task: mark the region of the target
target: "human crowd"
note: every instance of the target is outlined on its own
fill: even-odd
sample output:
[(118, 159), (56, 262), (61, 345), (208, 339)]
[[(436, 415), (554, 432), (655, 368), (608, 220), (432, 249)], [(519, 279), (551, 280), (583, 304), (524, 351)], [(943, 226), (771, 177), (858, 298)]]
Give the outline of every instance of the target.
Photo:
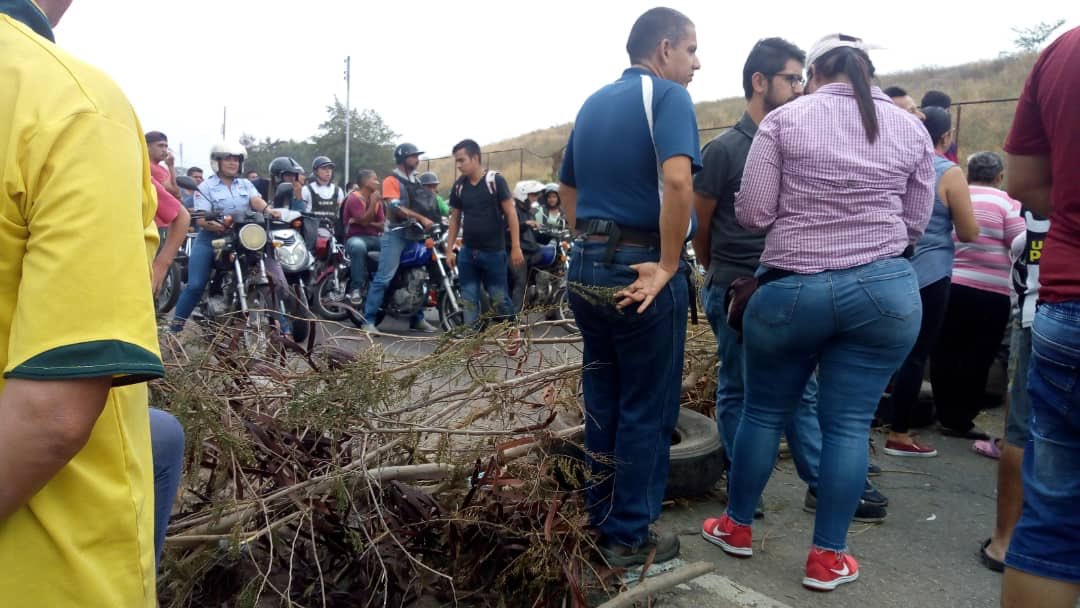
[[(477, 322), (484, 290), (498, 319), (513, 320), (522, 307), (519, 291), (541, 228), (575, 231), (568, 268), (569, 301), (584, 342), (585, 445), (596, 480), (585, 493), (602, 560), (624, 569), (674, 559), (681, 549), (678, 536), (657, 530), (679, 405), (691, 284), (687, 244), (706, 272), (701, 300), (718, 345), (716, 417), (724, 451), (727, 507), (702, 523), (701, 537), (732, 557), (753, 557), (753, 522), (764, 515), (762, 496), (785, 435), (815, 523), (801, 584), (825, 592), (858, 579), (861, 568), (848, 547), (850, 521), (881, 522), (890, 501), (869, 480), (882, 472), (867, 456), (874, 417), (890, 428), (883, 451), (894, 458), (932, 458), (938, 451), (911, 429), (927, 423), (918, 398), (928, 368), (942, 434), (972, 441), (976, 452), (999, 460), (997, 522), (978, 554), (985, 566), (1003, 572), (1003, 607), (1072, 607), (1080, 590), (1080, 269), (1080, 174), (1074, 170), (1080, 154), (1080, 27), (1044, 49), (1023, 88), (1003, 155), (979, 151), (958, 164), (948, 95), (932, 90), (917, 104), (903, 88), (879, 88), (867, 43), (843, 33), (822, 37), (807, 52), (780, 38), (763, 38), (750, 49), (741, 78), (747, 107), (737, 124), (701, 147), (689, 85), (699, 68), (695, 24), (679, 11), (656, 7), (637, 18), (625, 46), (632, 67), (584, 101), (569, 138), (557, 182), (521, 181), (512, 192), (503, 176), (485, 170), (479, 145), (467, 138), (452, 148), (458, 177), (443, 199), (437, 174), (418, 172), (421, 150), (409, 143), (396, 146), (392, 174), (362, 169), (344, 189), (334, 182), (334, 160), (319, 155), (309, 170), (290, 157), (273, 159), (267, 180), (247, 166), (244, 147), (224, 142), (211, 150), (209, 177), (197, 166), (185, 170), (197, 188), (182, 190), (165, 134), (143, 131), (128, 101), (109, 79), (54, 46), (52, 30), (71, 0), (0, 0), (0, 64), (20, 95), (1, 96), (0, 291), (0, 602), (24, 605), (155, 606), (156, 569), (183, 459), (183, 431), (169, 414), (147, 409), (146, 381), (163, 376), (151, 295), (193, 227), (189, 277), (170, 327), (180, 332), (202, 297), (210, 272), (211, 244), (224, 222), (197, 212), (302, 211), (337, 222), (353, 264), (348, 298), (364, 305), (365, 329), (370, 331), (405, 244), (404, 224), (447, 225), (447, 264), (459, 272), (467, 324)], [(1008, 422), (1000, 439), (975, 426), (990, 368), (1006, 335), (1010, 344)], [(381, 253), (372, 281), (362, 267), (373, 250)], [(64, 305), (73, 293), (81, 301), (77, 316)], [(434, 331), (420, 313), (409, 327)]]

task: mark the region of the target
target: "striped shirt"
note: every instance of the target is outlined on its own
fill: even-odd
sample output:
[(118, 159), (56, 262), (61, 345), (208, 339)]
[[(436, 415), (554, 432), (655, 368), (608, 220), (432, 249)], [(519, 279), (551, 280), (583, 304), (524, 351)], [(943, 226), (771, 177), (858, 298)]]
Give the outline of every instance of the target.
[(806, 274), (850, 268), (900, 255), (907, 246), (920, 238), (930, 218), (934, 197), (933, 149), (928, 133), (916, 117), (894, 105), (876, 86), (872, 90), (881, 133), (874, 143), (868, 142), (851, 85), (833, 82), (768, 114), (759, 126), (745, 166), (741, 190), (735, 203), (738, 222), (750, 231), (767, 231), (761, 265)]
[(1020, 213), (1022, 205), (1002, 191), (991, 187), (972, 185), (970, 191), (974, 213), (980, 230), (976, 241), (961, 244), (954, 233), (955, 252), (953, 266), (953, 283), (993, 293), (1011, 295), (1010, 275), (1012, 267), (1011, 250), (1014, 239), (1025, 234), (1025, 222)]

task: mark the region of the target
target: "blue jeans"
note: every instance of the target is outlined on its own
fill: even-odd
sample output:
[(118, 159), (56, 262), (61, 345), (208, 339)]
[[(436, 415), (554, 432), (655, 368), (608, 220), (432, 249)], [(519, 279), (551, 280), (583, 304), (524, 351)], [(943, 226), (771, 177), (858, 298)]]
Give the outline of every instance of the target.
[(583, 382), (585, 406), (585, 445), (594, 479), (586, 494), (590, 519), (608, 542), (635, 547), (647, 541), (649, 524), (658, 519), (667, 483), (670, 443), (678, 417), (688, 306), (688, 285), (681, 274), (673, 278), (644, 313), (638, 314), (634, 307), (617, 312), (613, 300), (588, 291), (589, 287), (626, 287), (638, 277), (630, 265), (659, 260), (659, 249), (629, 246), (616, 251), (612, 264), (604, 264), (605, 243), (574, 243), (569, 270), (569, 302), (583, 338)]
[[(726, 323), (727, 312), (724, 306), (724, 296), (728, 285), (714, 285), (703, 291), (705, 311), (716, 338), (718, 355), (720, 363), (717, 373), (716, 404), (716, 418), (728, 463), (732, 462), (736, 434), (744, 409), (744, 388), (745, 368), (744, 345), (740, 343), (738, 334)], [(799, 477), (812, 489), (816, 491), (821, 452), (821, 432), (817, 414), (817, 399), (818, 385), (816, 375), (812, 375), (807, 383), (793, 417), (788, 421), (784, 430)]]
[(184, 453), (184, 431), (177, 419), (170, 414), (151, 407), (149, 412), (154, 478), (154, 543), (156, 564), (159, 564), (170, 516), (181, 478)]
[(192, 244), (191, 252), (188, 263), (188, 281), (177, 301), (172, 324), (173, 331), (179, 331), (201, 299), (212, 270), (213, 258), (213, 249), (211, 243), (217, 235), (206, 231), (201, 231)]
[(508, 255), (504, 250), (489, 251), (477, 250), (464, 245), (458, 254), (457, 263), (462, 294), (464, 321), (467, 326), (476, 326), (482, 309), (481, 296), (481, 283), (488, 294), (498, 320), (514, 321), (514, 308), (510, 300), (507, 282)]
[(350, 260), (350, 289), (360, 290), (362, 294), (367, 285), (368, 271), (367, 253), (371, 251), (381, 251), (381, 237), (371, 236), (355, 236), (348, 238), (346, 245), (347, 253)]
[(762, 285), (751, 298), (744, 317), (746, 388), (745, 410), (736, 437), (730, 480), (728, 515), (738, 524), (751, 525), (755, 508), (773, 470), (780, 434), (791, 418), (814, 370), (818, 369), (819, 387), (818, 417), (823, 435), (813, 542), (819, 548), (838, 551), (845, 550), (847, 532), (864, 487), (868, 461), (867, 446), (871, 423), (882, 391), (913, 345), (920, 328), (922, 308), (915, 272), (906, 258), (891, 258), (844, 270), (828, 271), (810, 275), (791, 275)]
[[(379, 310), (382, 306), (385, 294), (399, 267), (402, 254), (410, 242), (403, 238), (403, 230), (388, 230), (380, 237), (380, 249), (381, 253), (377, 271), (373, 280), (369, 287), (364, 309), (364, 317), (367, 322), (374, 324)], [(412, 317), (411, 322), (415, 324), (423, 320), (423, 308)]]
[(1039, 305), (1031, 330), (1032, 347), (1028, 377), (1031, 412), (1022, 468), (1024, 501), (1022, 516), (1016, 528), (1005, 560), (1007, 566), (1036, 576), (1080, 584), (1080, 520), (1077, 516), (1077, 506), (1080, 502), (1080, 300), (1064, 303), (1043, 303)]

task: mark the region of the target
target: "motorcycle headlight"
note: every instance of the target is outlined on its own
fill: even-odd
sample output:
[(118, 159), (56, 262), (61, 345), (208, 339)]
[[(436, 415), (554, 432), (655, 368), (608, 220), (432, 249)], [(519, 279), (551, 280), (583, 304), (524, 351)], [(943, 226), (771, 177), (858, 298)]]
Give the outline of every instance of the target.
[(265, 247), (267, 240), (267, 234), (263, 227), (256, 224), (247, 224), (240, 228), (238, 235), (240, 241), (243, 247), (252, 251), (260, 251)]
[(305, 269), (308, 265), (309, 260), (308, 255), (308, 251), (303, 243), (298, 240), (291, 245), (282, 245), (275, 248), (275, 257), (284, 270), (291, 273), (299, 272)]

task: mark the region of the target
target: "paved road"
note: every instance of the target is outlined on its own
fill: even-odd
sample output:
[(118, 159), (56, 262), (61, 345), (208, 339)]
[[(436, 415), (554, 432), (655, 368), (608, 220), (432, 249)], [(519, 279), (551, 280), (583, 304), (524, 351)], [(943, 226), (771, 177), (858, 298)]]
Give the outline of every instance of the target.
[[(881, 525), (853, 524), (849, 536), (850, 549), (861, 565), (861, 580), (824, 595), (805, 590), (800, 583), (812, 533), (813, 515), (801, 509), (805, 489), (789, 459), (780, 463), (766, 490), (766, 518), (755, 525), (755, 556), (747, 561), (730, 558), (698, 536), (702, 519), (720, 514), (724, 506), (717, 501), (698, 501), (666, 508), (660, 524), (681, 534), (683, 559), (690, 561), (706, 560), (717, 564), (716, 574), (735, 583), (736, 588), (749, 588), (776, 603), (749, 594), (745, 604), (727, 600), (739, 596), (725, 580), (713, 576), (666, 596), (661, 605), (682, 608), (702, 606), (791, 606), (905, 608), (916, 607), (983, 608), (999, 605), (1000, 576), (984, 568), (975, 555), (980, 542), (991, 534), (994, 519), (996, 462), (971, 452), (969, 441), (942, 437), (934, 431), (923, 431), (922, 436), (939, 450), (939, 457), (930, 459), (900, 459), (881, 454), (874, 459), (887, 471), (874, 481), (890, 499), (889, 518)], [(1002, 428), (1002, 410), (983, 413), (978, 425), (991, 430)]]

